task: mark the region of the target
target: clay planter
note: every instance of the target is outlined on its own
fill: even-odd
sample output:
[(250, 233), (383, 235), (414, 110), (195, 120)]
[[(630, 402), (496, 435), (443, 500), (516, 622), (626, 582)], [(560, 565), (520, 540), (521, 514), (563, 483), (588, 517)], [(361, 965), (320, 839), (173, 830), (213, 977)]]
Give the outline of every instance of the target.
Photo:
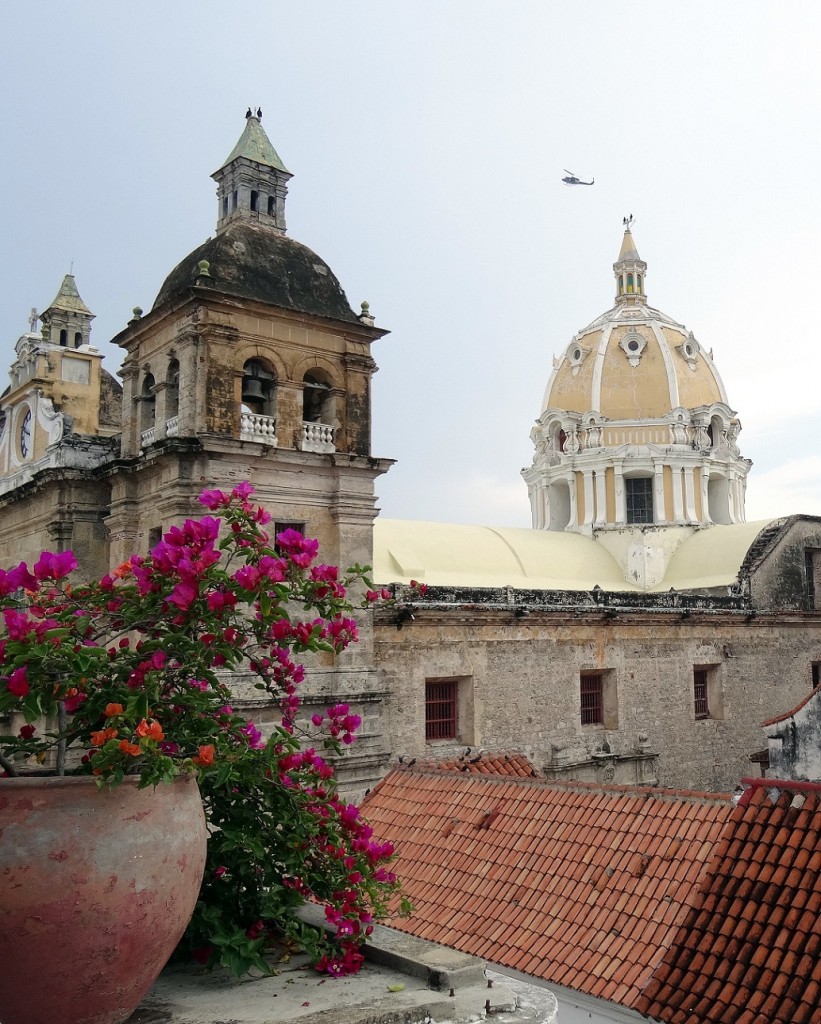
[(93, 778), (0, 778), (0, 1021), (4, 1024), (41, 1024), (52, 1020), (67, 1024), (120, 1024), (128, 1018), (159, 974), (187, 925), (196, 902), (205, 862), (206, 828), (196, 780), (183, 776), (171, 784), (139, 790), (136, 779), (128, 779), (112, 790), (98, 790)]

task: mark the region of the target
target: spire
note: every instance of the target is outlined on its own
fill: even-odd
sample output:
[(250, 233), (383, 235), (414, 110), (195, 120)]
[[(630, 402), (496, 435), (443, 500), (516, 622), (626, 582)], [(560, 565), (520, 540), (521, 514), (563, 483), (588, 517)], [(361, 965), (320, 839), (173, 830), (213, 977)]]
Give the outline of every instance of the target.
[(285, 234), (284, 207), (288, 181), (292, 176), (275, 150), (261, 124), (262, 111), (259, 107), (255, 116), (249, 107), (245, 117), (245, 127), (239, 139), (226, 160), (212, 176), (218, 185), (218, 214), (217, 231), (221, 232), (231, 223), (237, 220), (257, 223)]
[(622, 219), (625, 229), (617, 261), (613, 265), (616, 281), (616, 305), (633, 304), (646, 304), (645, 281), (647, 264), (641, 260), (632, 237), (631, 228), (633, 218), (632, 214)]
[(57, 294), (50, 305), (49, 310), (60, 310), (66, 312), (73, 312), (91, 315), (91, 312), (80, 297), (73, 273), (65, 275)]
[(66, 347), (78, 348), (82, 345), (90, 344), (91, 321), (94, 316), (83, 301), (78, 291), (73, 273), (65, 275), (57, 294), (49, 306), (39, 317), (44, 326), (44, 336), (49, 337), (51, 342)]

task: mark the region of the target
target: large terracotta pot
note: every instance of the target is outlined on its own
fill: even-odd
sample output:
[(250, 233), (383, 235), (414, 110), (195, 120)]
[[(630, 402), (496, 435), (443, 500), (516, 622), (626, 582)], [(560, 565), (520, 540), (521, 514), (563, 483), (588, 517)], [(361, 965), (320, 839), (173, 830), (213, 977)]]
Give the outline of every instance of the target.
[(138, 789), (134, 778), (112, 789), (98, 790), (93, 778), (0, 778), (0, 1023), (5, 1024), (121, 1024), (137, 1006), (165, 964), (188, 923), (197, 899), (205, 862), (206, 828), (196, 781), (188, 776), (155, 788)]

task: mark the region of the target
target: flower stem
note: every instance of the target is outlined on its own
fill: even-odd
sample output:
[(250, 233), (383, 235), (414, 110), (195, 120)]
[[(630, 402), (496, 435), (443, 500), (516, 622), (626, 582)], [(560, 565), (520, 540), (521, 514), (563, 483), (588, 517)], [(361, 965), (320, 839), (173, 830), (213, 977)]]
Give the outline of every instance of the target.
[(65, 734), (67, 719), (64, 701), (57, 701), (57, 713), (59, 738), (57, 746), (56, 769), (57, 775), (61, 776), (65, 775), (65, 768), (66, 750), (67, 744)]

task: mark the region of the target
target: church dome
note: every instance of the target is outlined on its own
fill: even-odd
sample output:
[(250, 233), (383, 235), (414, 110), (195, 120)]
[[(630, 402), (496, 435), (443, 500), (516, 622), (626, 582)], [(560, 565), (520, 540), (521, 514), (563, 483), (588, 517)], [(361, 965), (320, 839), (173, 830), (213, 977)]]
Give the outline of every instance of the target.
[(647, 304), (645, 289), (646, 264), (640, 260), (628, 227), (615, 268), (617, 292), (615, 305), (575, 335), (557, 362), (545, 392), (542, 410), (554, 409), (596, 414), (609, 420), (641, 420), (662, 418), (681, 407), (690, 409), (715, 403), (727, 403), (726, 391), (711, 356), (682, 324)]
[(744, 521), (744, 497), (749, 461), (742, 458), (736, 441), (741, 428), (709, 351), (684, 326), (648, 304), (645, 287), (647, 264), (639, 257), (628, 222), (617, 261), (613, 265), (616, 282), (615, 305), (575, 335), (555, 363), (544, 396), (540, 416), (531, 434), (536, 450), (532, 466), (522, 471), (529, 488), (534, 529), (590, 531), (667, 526), (700, 527)]
[[(337, 279), (325, 262), (306, 246), (267, 226), (238, 219), (229, 223), (218, 233), (185, 257), (166, 278), (154, 304), (154, 309), (185, 296), (195, 283), (238, 298), (263, 302), (288, 309), (349, 322), (358, 322)], [(202, 273), (202, 260), (207, 262), (207, 275)]]
[(188, 255), (166, 278), (154, 304), (154, 309), (186, 296), (194, 284), (241, 299), (257, 301), (304, 313), (351, 322), (359, 322), (338, 281), (326, 263), (304, 245), (286, 235), (285, 208), (290, 173), (275, 150), (261, 124), (261, 109), (254, 115), (249, 107), (242, 134), (228, 157), (212, 176), (217, 184), (218, 214), (216, 235)]

